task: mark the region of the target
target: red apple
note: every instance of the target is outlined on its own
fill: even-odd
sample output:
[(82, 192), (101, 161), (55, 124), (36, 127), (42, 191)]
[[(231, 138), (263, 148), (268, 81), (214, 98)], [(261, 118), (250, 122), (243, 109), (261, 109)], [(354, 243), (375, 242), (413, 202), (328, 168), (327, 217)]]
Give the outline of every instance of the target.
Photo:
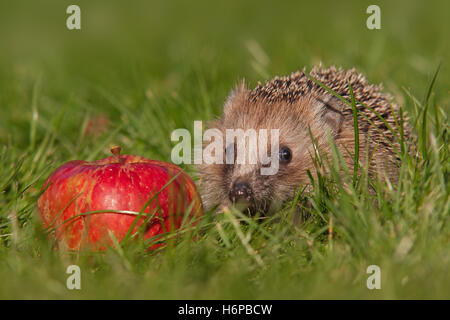
[[(186, 212), (188, 221), (202, 215), (202, 207), (200, 197), (191, 178), (176, 165), (132, 155), (120, 155), (120, 147), (112, 147), (113, 156), (93, 162), (81, 161), (71, 161), (62, 165), (51, 174), (43, 185), (43, 193), (38, 200), (38, 208), (45, 228), (55, 231), (55, 238), (65, 247), (72, 250), (89, 247), (101, 250), (113, 243), (111, 233), (120, 242), (134, 222), (133, 234), (140, 226), (145, 230), (143, 235), (145, 239), (155, 236), (166, 231), (172, 231), (180, 227)], [(108, 212), (104, 210), (114, 210), (123, 212)], [(172, 178), (172, 182), (163, 188)], [(147, 203), (146, 209), (142, 210)]]

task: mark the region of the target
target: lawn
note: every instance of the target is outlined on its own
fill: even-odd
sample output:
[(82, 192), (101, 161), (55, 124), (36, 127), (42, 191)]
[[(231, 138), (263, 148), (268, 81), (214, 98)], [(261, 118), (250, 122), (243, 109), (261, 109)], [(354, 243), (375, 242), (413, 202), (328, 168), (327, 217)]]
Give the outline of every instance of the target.
[[(0, 296), (4, 299), (191, 299), (303, 299), (322, 298), (387, 299), (450, 298), (449, 108), (450, 104), (450, 1), (316, 1), (303, 4), (298, 1), (279, 2), (253, 1), (133, 1), (75, 1), (81, 7), (81, 30), (68, 30), (66, 9), (72, 1), (7, 1), (0, 2)], [(403, 154), (400, 181), (397, 187), (378, 182), (375, 202), (362, 184), (348, 189), (324, 176), (307, 197), (313, 202), (311, 217), (302, 226), (289, 223), (290, 205), (262, 222), (233, 211), (213, 218), (209, 212), (192, 233), (172, 241), (163, 249), (152, 253), (136, 243), (94, 254), (87, 252), (73, 253), (54, 250), (42, 229), (36, 206), (42, 184), (50, 173), (63, 163), (73, 159), (94, 160), (108, 156), (110, 144), (121, 144), (123, 152), (170, 162), (173, 145), (169, 136), (175, 128), (186, 128), (192, 132), (194, 119), (206, 121), (219, 116), (228, 91), (244, 77), (251, 88), (259, 82), (319, 64), (354, 67), (374, 83), (383, 83), (384, 87), (407, 112), (418, 142), (418, 156)], [(381, 7), (381, 30), (368, 30), (366, 7), (375, 3)], [(73, 263), (81, 267), (81, 290), (68, 290), (66, 268)], [(378, 265), (381, 271), (381, 289), (369, 290), (366, 285), (369, 265)], [(196, 178), (195, 167), (184, 166), (187, 172)], [(333, 223), (332, 237), (328, 234), (330, 217)]]

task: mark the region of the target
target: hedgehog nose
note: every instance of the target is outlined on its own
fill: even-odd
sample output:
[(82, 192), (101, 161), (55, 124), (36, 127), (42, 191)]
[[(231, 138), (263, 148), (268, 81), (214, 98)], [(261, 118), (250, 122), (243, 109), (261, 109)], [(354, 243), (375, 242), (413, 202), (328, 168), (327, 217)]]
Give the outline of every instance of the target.
[(247, 182), (242, 182), (236, 181), (233, 185), (229, 195), (230, 200), (235, 203), (240, 202), (245, 202), (249, 203), (252, 200), (253, 196), (253, 192), (250, 186)]

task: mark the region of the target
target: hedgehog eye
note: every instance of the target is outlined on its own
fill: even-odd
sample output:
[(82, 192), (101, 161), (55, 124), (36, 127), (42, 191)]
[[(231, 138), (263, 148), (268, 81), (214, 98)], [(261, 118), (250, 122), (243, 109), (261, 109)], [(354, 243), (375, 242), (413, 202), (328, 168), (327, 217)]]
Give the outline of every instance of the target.
[(285, 163), (289, 163), (292, 157), (291, 150), (289, 148), (285, 147), (284, 147), (280, 149), (279, 154), (279, 158), (281, 162)]

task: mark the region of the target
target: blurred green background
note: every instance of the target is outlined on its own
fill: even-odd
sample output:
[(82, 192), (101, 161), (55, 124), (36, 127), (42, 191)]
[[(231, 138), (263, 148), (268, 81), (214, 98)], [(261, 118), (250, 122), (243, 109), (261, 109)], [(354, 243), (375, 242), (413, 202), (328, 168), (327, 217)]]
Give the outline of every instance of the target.
[[(382, 298), (449, 297), (450, 283), (448, 170), (446, 133), (450, 82), (449, 70), (450, 1), (205, 1), (41, 1), (1, 0), (0, 5), (0, 223), (0, 298)], [(231, 224), (223, 222), (230, 244), (219, 239), (224, 236), (213, 226), (196, 243), (186, 242), (175, 249), (162, 252), (154, 256), (140, 252), (110, 252), (93, 260), (78, 255), (74, 261), (83, 268), (83, 290), (76, 292), (65, 289), (65, 268), (73, 259), (55, 252), (40, 235), (35, 203), (45, 177), (60, 164), (73, 159), (93, 160), (106, 157), (111, 143), (121, 144), (123, 152), (170, 161), (172, 130), (182, 127), (192, 130), (194, 120), (209, 120), (218, 116), (228, 92), (243, 77), (252, 88), (259, 81), (321, 63), (327, 66), (355, 67), (373, 83), (381, 83), (415, 119), (423, 99), (438, 64), (441, 68), (432, 93), (432, 103), (442, 109), (442, 124), (433, 126), (442, 155), (423, 166), (429, 174), (416, 173), (416, 183), (392, 201), (398, 207), (377, 209), (368, 204), (355, 211), (352, 199), (330, 214), (345, 215), (352, 222), (357, 212), (373, 217), (366, 229), (357, 229), (357, 225), (340, 225), (343, 237), (336, 240), (332, 252), (325, 238), (312, 234), (324, 225), (319, 224), (303, 231), (280, 232), (278, 227), (256, 231), (251, 238), (266, 265), (262, 269), (248, 256)], [(375, 292), (366, 289), (366, 266), (375, 262), (383, 267), (383, 290)], [(381, 7), (381, 30), (368, 30), (366, 7), (375, 3)], [(81, 30), (68, 30), (66, 9), (72, 3), (81, 7)]]
[[(36, 126), (38, 141), (43, 135), (46, 123), (60, 110), (66, 111), (61, 128), (67, 147), (80, 143), (78, 132), (87, 114), (91, 117), (105, 116), (115, 124), (131, 125), (116, 104), (136, 115), (163, 102), (164, 115), (171, 115), (154, 122), (144, 117), (135, 121), (149, 121), (156, 127), (148, 126), (148, 134), (127, 143), (133, 152), (142, 152), (153, 147), (152, 156), (167, 157), (170, 151), (169, 132), (179, 126), (191, 128), (193, 119), (208, 119), (218, 114), (227, 92), (243, 77), (253, 86), (257, 82), (322, 62), (327, 66), (333, 64), (347, 68), (355, 67), (375, 83), (381, 82), (399, 99), (404, 87), (421, 99), (425, 93), (427, 84), (438, 63), (444, 61), (435, 93), (448, 100), (449, 14), (449, 1), (375, 1), (381, 8), (381, 30), (366, 29), (367, 7), (374, 1), (318, 1), (311, 3), (289, 1), (277, 3), (261, 1), (231, 1), (221, 2), (199, 1), (135, 1), (128, 3), (121, 1), (76, 1), (81, 9), (82, 30), (67, 30), (66, 25), (68, 1), (3, 1), (0, 5), (0, 142), (24, 146), (29, 142), (28, 126), (32, 117), (33, 90), (37, 90), (34, 104), (41, 120)], [(89, 138), (84, 147), (90, 149), (95, 142)], [(166, 138), (158, 142), (152, 139), (162, 137)]]

